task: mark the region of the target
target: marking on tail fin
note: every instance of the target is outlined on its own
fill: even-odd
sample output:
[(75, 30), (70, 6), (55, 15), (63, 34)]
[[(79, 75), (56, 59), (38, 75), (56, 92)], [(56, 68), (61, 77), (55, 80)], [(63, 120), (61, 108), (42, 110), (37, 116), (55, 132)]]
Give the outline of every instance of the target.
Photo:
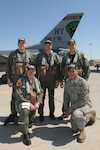
[(66, 30), (71, 38), (72, 38), (78, 26), (79, 22), (80, 21), (72, 21), (74, 22), (70, 22), (67, 26), (66, 24)]
[(77, 15), (72, 14), (71, 16), (71, 14), (66, 16), (66, 18), (65, 16), (63, 20), (72, 20), (79, 19), (80, 20), (82, 18), (83, 14), (82, 12), (80, 15), (76, 14)]

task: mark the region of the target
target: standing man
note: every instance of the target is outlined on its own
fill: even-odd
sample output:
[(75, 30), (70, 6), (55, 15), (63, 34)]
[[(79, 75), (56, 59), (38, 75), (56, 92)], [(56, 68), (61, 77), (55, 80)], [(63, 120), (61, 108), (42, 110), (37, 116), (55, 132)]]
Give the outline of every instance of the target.
[(42, 102), (43, 91), (41, 87), (40, 83), (35, 76), (36, 72), (36, 70), (34, 66), (32, 65), (28, 65), (27, 68), (26, 75), (23, 75), (22, 78), (18, 79), (16, 83), (16, 91), (15, 89), (16, 100), (15, 104), (17, 112), (19, 113), (19, 117), (18, 124), (19, 131), (23, 133), (23, 143), (26, 145), (30, 145), (31, 143), (31, 141), (29, 137), (29, 133), (28, 129), (30, 126), (30, 123), (31, 125), (32, 126), (31, 122), (32, 124), (34, 121), (36, 111), (39, 107), (41, 100)]
[(68, 67), (68, 74), (69, 78), (65, 81), (64, 94), (64, 111), (67, 116), (71, 115), (70, 122), (71, 120), (71, 125), (74, 132), (77, 133), (79, 132), (79, 135), (77, 139), (77, 142), (83, 143), (86, 139), (85, 127), (88, 123), (88, 125), (92, 125), (95, 121), (96, 112), (93, 110), (92, 109), (92, 103), (89, 96), (89, 86), (87, 84), (86, 80), (79, 76), (78, 73), (79, 72), (78, 67), (74, 64), (70, 64)]
[(42, 103), (39, 108), (39, 111), (38, 111), (40, 115), (40, 121), (44, 121), (44, 112), (43, 110), (44, 106), (44, 102), (46, 93), (46, 89), (48, 89), (49, 105), (49, 115), (53, 121), (54, 120), (56, 119), (54, 113), (55, 109), (54, 100), (54, 96), (55, 88), (57, 88), (59, 84), (59, 67), (60, 69), (59, 64), (60, 64), (59, 61), (59, 56), (55, 53), (53, 52), (52, 47), (52, 42), (50, 40), (46, 40), (44, 44), (44, 49), (45, 49), (43, 53), (38, 54), (37, 58), (36, 59), (36, 65), (37, 71), (37, 75), (41, 83), (42, 88), (44, 91), (43, 100), (42, 98)]
[(7, 82), (9, 87), (13, 87), (12, 90), (12, 94), (11, 105), (10, 103), (11, 107), (11, 113), (7, 119), (5, 121), (4, 125), (5, 125), (10, 122), (14, 122), (14, 119), (17, 115), (17, 113), (15, 109), (15, 100), (16, 102), (15, 94), (15, 90), (16, 86), (15, 86), (17, 79), (21, 77), (22, 75), (26, 73), (26, 69), (28, 64), (32, 64), (34, 63), (34, 59), (33, 55), (29, 52), (26, 51), (26, 43), (24, 38), (19, 38), (18, 41), (18, 49), (10, 53), (9, 58), (8, 56), (7, 67)]
[[(76, 47), (76, 43), (74, 39), (70, 39), (72, 40), (68, 41), (68, 44), (69, 52), (63, 57), (61, 65), (61, 75), (60, 80), (61, 80), (60, 84), (61, 88), (65, 86), (64, 85), (62, 81), (65, 79), (65, 81), (68, 77), (68, 71), (67, 66), (71, 63), (77, 64), (78, 68), (78, 72), (79, 76), (83, 77), (85, 80), (88, 80), (90, 73), (90, 68), (88, 60), (86, 56), (86, 55), (81, 52), (78, 51)], [(59, 118), (58, 116), (58, 120), (62, 120), (67, 117), (66, 114), (63, 113)], [(63, 105), (62, 107), (62, 113), (63, 111)]]

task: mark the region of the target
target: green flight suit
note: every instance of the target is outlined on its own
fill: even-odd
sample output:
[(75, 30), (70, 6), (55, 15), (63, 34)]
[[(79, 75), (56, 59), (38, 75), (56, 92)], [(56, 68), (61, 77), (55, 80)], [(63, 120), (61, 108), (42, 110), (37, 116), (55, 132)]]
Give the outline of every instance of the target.
[[(34, 98), (31, 97), (31, 92), (35, 92), (36, 96), (35, 100), (34, 101), (34, 105), (37, 102), (41, 103), (43, 94), (43, 91), (40, 84), (39, 80), (35, 77), (34, 77), (32, 82), (30, 84), (30, 82), (27, 77), (28, 76), (23, 75), (23, 77), (17, 80), (16, 85), (16, 89), (15, 93), (16, 97), (16, 101), (15, 105), (16, 109), (19, 114), (19, 118), (18, 123), (19, 131), (23, 133), (23, 134), (27, 134), (28, 132), (28, 128), (30, 123), (34, 123), (35, 115), (36, 111), (31, 111), (28, 105), (30, 105), (30, 104)], [(27, 108), (26, 106), (27, 104)]]
[(77, 64), (78, 68), (80, 69), (81, 67), (82, 73), (79, 75), (82, 77), (86, 80), (88, 80), (90, 73), (90, 66), (87, 58), (86, 55), (81, 52), (80, 53), (77, 49), (76, 52), (76, 53), (72, 55), (68, 52), (62, 59), (61, 66), (61, 74), (60, 78), (62, 81), (64, 77), (65, 77), (66, 78), (66, 76), (65, 76), (64, 75), (63, 72), (64, 67), (70, 64), (71, 63)]
[(49, 115), (53, 115), (53, 114), (55, 110), (54, 99), (55, 85), (56, 81), (59, 81), (60, 66), (60, 62), (59, 57), (57, 54), (52, 51), (51, 52), (48, 56), (44, 51), (43, 53), (39, 53), (36, 59), (36, 63), (35, 63), (37, 71), (37, 76), (39, 79), (41, 83), (42, 88), (44, 92), (43, 96), (42, 103), (39, 108), (38, 112), (42, 117), (44, 113), (43, 109), (44, 107), (45, 93), (46, 95), (46, 89), (48, 89), (49, 105)]

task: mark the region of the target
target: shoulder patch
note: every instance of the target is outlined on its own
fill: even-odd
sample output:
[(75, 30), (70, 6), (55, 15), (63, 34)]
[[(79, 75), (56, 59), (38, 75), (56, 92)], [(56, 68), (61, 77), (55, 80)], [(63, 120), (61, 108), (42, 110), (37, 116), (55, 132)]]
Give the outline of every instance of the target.
[(84, 53), (84, 59), (87, 59), (87, 57)]
[(20, 87), (21, 85), (22, 87), (22, 80), (20, 78), (18, 81), (17, 79), (16, 86)]

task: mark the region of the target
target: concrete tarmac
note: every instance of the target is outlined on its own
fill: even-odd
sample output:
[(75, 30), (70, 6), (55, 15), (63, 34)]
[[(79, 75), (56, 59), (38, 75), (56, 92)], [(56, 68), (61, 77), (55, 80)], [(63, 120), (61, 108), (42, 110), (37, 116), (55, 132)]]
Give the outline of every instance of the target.
[[(100, 150), (100, 101), (99, 103), (100, 97), (100, 71), (93, 67), (91, 67), (91, 72), (90, 77), (88, 81), (90, 88), (90, 96), (93, 103), (93, 107), (96, 111), (97, 115), (96, 116), (96, 123), (92, 126), (90, 126), (86, 127), (86, 141), (83, 143), (77, 143), (76, 138), (77, 140), (77, 133), (76, 135), (74, 134), (73, 136), (73, 133), (71, 129), (69, 118), (67, 118), (61, 121), (55, 120), (54, 121), (49, 118), (48, 101), (48, 93), (46, 96), (44, 111), (45, 115), (45, 119), (44, 123), (39, 121), (38, 112), (36, 115), (36, 121), (35, 125), (31, 128), (29, 130), (31, 134), (30, 135), (32, 144), (29, 146), (24, 145), (22, 141), (22, 137), (20, 132), (18, 132), (18, 127), (12, 124), (9, 124), (6, 126), (3, 125), (6, 118), (10, 113), (10, 106), (11, 92), (11, 88), (9, 88), (7, 84), (1, 84), (0, 87), (0, 150), (18, 150), (16, 149), (25, 150), (35, 150), (33, 149), (40, 150), (46, 149), (49, 150), (68, 150), (66, 149), (73, 150)], [(60, 87), (56, 89), (55, 94), (55, 116), (57, 117), (61, 115), (62, 104), (63, 98), (63, 91)]]

